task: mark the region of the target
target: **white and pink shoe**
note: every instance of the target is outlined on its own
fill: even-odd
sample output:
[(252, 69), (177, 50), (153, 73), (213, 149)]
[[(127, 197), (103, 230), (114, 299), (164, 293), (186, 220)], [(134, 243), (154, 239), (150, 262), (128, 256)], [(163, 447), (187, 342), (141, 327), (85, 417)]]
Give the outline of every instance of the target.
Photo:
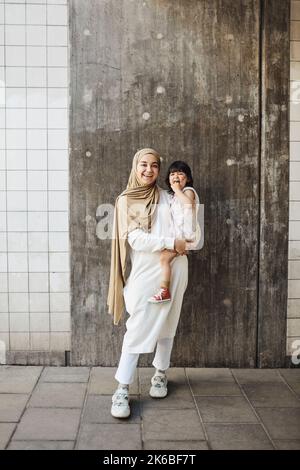
[(158, 292), (154, 295), (148, 299), (148, 302), (153, 303), (158, 303), (167, 302), (171, 300), (171, 297), (170, 292), (168, 288), (160, 288)]

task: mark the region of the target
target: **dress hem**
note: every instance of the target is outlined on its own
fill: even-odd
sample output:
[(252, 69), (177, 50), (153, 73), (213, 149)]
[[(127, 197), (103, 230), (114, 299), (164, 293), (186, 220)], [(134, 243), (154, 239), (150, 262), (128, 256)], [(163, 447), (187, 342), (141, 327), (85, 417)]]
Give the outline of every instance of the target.
[[(153, 353), (157, 344), (157, 342), (156, 343), (152, 349), (150, 350), (147, 349), (145, 352), (145, 350), (141, 351), (141, 350), (138, 351), (136, 350), (137, 348), (126, 347), (122, 348), (122, 352), (126, 352), (130, 354), (146, 354)], [(166, 339), (164, 338), (172, 339), (176, 336), (174, 335), (172, 336), (165, 336), (162, 338), (158, 338), (158, 342), (161, 339)]]

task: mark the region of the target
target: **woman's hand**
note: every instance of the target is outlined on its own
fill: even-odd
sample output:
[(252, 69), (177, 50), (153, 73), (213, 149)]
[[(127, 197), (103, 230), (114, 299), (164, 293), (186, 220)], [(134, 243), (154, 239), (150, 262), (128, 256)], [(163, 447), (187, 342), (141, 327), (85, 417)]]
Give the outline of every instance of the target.
[(183, 239), (175, 239), (174, 246), (175, 251), (180, 255), (184, 255), (185, 254), (186, 246), (186, 241)]

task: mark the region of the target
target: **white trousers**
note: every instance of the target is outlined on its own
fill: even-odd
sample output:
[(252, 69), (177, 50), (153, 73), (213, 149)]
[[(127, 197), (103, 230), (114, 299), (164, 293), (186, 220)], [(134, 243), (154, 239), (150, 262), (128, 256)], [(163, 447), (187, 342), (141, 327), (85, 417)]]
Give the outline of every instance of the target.
[[(136, 369), (139, 357), (139, 353), (129, 353), (123, 350), (122, 352), (117, 371), (115, 375), (115, 379), (120, 383), (125, 384), (129, 384), (133, 383)], [(170, 359), (172, 350), (174, 338), (161, 338), (157, 343), (155, 356), (152, 364), (156, 369), (165, 370), (169, 368), (170, 363)]]

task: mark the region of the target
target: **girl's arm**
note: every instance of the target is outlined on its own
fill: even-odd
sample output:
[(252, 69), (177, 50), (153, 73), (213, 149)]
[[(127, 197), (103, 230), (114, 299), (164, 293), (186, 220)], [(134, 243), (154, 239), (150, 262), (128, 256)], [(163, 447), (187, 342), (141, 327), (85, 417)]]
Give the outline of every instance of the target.
[(183, 204), (188, 207), (193, 207), (195, 204), (195, 194), (193, 190), (188, 189), (184, 192), (180, 189), (179, 184), (176, 183), (172, 185), (171, 186), (176, 196), (180, 201)]

